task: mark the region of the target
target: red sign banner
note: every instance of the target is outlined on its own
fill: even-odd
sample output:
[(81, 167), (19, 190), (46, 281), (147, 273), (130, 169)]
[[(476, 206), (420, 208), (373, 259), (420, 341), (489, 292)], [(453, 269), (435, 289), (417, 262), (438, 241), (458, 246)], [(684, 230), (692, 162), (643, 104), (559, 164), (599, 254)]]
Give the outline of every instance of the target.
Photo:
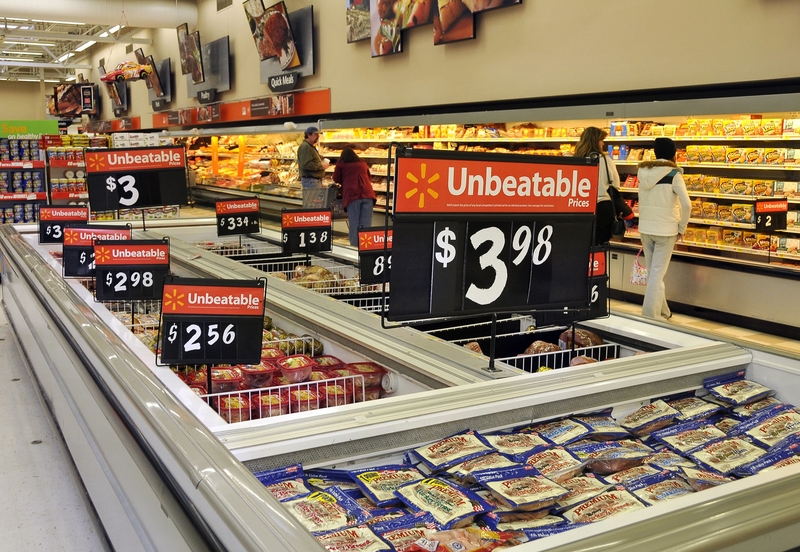
[(398, 213), (546, 213), (594, 213), (597, 197), (598, 167), (590, 165), (428, 158), (398, 157), (397, 190), (394, 210)]
[(139, 245), (135, 244), (103, 245), (95, 246), (95, 262), (97, 266), (114, 265), (128, 265), (132, 264), (151, 265), (169, 265), (169, 245), (165, 243), (161, 244)]
[[(380, 250), (381, 252), (385, 249), (392, 250), (393, 232), (390, 228), (386, 235), (383, 229), (372, 230), (360, 230), (358, 248), (359, 252)], [(386, 236), (387, 244), (385, 248), (384, 240)]]
[(185, 150), (181, 147), (166, 146), (162, 147), (127, 149), (113, 149), (94, 151), (88, 151), (85, 155), (86, 168), (87, 174), (98, 173), (112, 173), (117, 172), (185, 168)]
[(165, 284), (162, 299), (162, 312), (166, 314), (174, 314), (234, 316), (263, 316), (264, 304), (263, 305), (264, 289), (259, 287), (227, 286), (209, 286), (170, 284)]
[(53, 207), (41, 206), (39, 210), (39, 218), (43, 221), (88, 221), (89, 215), (89, 207)]
[(102, 229), (80, 228), (68, 227), (64, 229), (64, 244), (70, 246), (93, 246), (95, 240), (132, 240), (130, 228), (108, 229)]
[(303, 211), (298, 210), (283, 212), (281, 222), (282, 229), (305, 228), (327, 226), (332, 225), (332, 218), (331, 211), (327, 210), (315, 210)]
[(590, 256), (589, 275), (595, 277), (600, 276), (604, 276), (606, 272), (606, 256), (604, 251), (602, 252), (595, 252), (593, 256), (594, 257)]
[(244, 200), (217, 201), (215, 205), (217, 215), (234, 213), (258, 211), (260, 210), (259, 199), (246, 199)]
[(756, 213), (760, 214), (763, 213), (777, 213), (784, 212), (788, 211), (788, 201), (784, 199), (780, 200), (756, 201)]

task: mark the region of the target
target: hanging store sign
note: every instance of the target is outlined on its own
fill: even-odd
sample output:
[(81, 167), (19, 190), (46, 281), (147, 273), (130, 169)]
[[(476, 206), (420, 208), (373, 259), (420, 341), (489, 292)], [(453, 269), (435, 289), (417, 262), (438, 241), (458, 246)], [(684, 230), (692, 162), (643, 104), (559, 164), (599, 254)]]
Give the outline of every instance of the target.
[(281, 218), (281, 225), (283, 253), (311, 253), (331, 250), (332, 214), (331, 209), (305, 209), (303, 210), (283, 210)]
[(242, 235), (260, 233), (260, 203), (257, 197), (250, 199), (223, 201), (217, 201), (215, 204), (217, 224), (217, 236)]
[(95, 240), (131, 240), (131, 225), (121, 226), (94, 226), (72, 226), (64, 228), (63, 253), (63, 276), (68, 277), (91, 277), (95, 276), (94, 244)]
[(391, 281), (389, 320), (404, 320), (495, 312), (589, 308), (589, 276), (586, 263), (592, 242), (598, 171), (597, 161), (584, 158), (560, 158), (498, 154), (477, 154), (404, 148), (397, 151)]
[(40, 206), (39, 211), (39, 243), (63, 243), (64, 239), (64, 231), (66, 227), (75, 225), (86, 224), (89, 218), (89, 211), (88, 207), (70, 207)]
[(365, 284), (378, 283), (389, 280), (392, 263), (392, 251), (393, 231), (382, 228), (369, 228), (367, 229), (359, 229), (358, 236), (359, 265), (360, 269), (360, 283)]
[(164, 278), (170, 271), (169, 243), (166, 237), (163, 241), (155, 240), (99, 240), (94, 243), (95, 277), (96, 300), (101, 301), (122, 301), (159, 300), (162, 296)]
[(787, 225), (788, 200), (784, 199), (758, 199), (755, 205), (755, 216), (756, 230), (760, 232), (768, 233), (780, 230), (785, 230)]

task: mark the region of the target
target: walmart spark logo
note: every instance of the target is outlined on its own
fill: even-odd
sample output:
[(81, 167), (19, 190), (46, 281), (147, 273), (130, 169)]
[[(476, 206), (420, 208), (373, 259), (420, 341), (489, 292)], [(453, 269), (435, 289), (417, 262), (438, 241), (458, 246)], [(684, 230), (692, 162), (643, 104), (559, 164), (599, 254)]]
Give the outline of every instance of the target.
[(103, 247), (97, 249), (96, 256), (96, 263), (104, 263), (109, 261), (111, 257), (110, 249)]
[(105, 160), (103, 155), (97, 154), (88, 154), (86, 159), (87, 169), (94, 172), (101, 172), (105, 167)]
[(282, 226), (285, 227), (289, 227), (293, 225), (294, 221), (293, 215), (286, 213), (285, 212), (282, 216)]
[(371, 247), (373, 245), (372, 234), (361, 234), (359, 240), (360, 240), (359, 249), (363, 249)]
[(179, 293), (177, 289), (173, 288), (171, 292), (165, 292), (165, 299), (163, 303), (165, 311), (171, 307), (171, 311), (176, 311), (178, 307), (182, 307), (186, 304), (181, 300), (185, 298), (185, 293)]
[[(418, 206), (420, 208), (424, 208), (425, 206), (426, 191), (434, 200), (439, 198), (439, 193), (429, 186), (440, 179), (440, 174), (436, 173), (425, 180), (426, 178), (427, 163), (422, 163), (420, 167), (420, 176), (418, 177), (409, 171), (406, 175), (406, 178), (418, 186), (411, 189), (405, 192), (405, 198), (410, 199), (419, 193)], [(427, 186), (424, 191), (420, 191), (420, 186), (424, 186), (424, 184), (420, 184), (424, 179)]]
[(79, 241), (79, 237), (78, 232), (66, 230), (64, 238), (64, 242), (67, 244), (71, 244), (75, 243)]

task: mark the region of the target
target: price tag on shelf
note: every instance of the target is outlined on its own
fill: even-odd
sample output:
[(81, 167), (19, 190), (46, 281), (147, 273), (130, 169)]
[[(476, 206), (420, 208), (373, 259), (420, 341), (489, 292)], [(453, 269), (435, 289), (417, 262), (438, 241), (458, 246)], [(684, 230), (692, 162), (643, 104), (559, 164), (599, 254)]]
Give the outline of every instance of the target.
[(216, 201), (217, 235), (219, 236), (240, 235), (260, 233), (260, 203), (257, 197), (251, 199), (220, 201)]
[(266, 280), (204, 280), (167, 277), (163, 290), (160, 335), (162, 364), (256, 364), (260, 362)]
[(89, 211), (88, 207), (67, 207), (41, 206), (39, 210), (39, 243), (63, 243), (64, 239), (64, 231), (66, 227), (78, 224), (87, 224), (89, 217)]
[(182, 147), (165, 146), (161, 147), (125, 149), (90, 149), (86, 151), (85, 157), (89, 202), (92, 211), (112, 211), (120, 209), (187, 204), (187, 178), (185, 152)]
[(384, 228), (359, 229), (358, 234), (359, 238), (358, 242), (360, 277), (360, 283), (365, 284), (382, 283), (384, 279), (388, 282), (391, 271), (392, 261), (392, 249), (393, 233), (392, 229), (388, 229), (388, 233)]
[(588, 308), (590, 303), (587, 264), (592, 240), (598, 171), (597, 162), (584, 158), (570, 158), (468, 153), (402, 149), (398, 151), (394, 213), (393, 262), (389, 320), (404, 320), (495, 312), (574, 308)]
[(758, 232), (769, 233), (780, 230), (785, 230), (787, 226), (788, 199), (758, 199), (755, 205), (755, 215), (756, 229)]
[(80, 226), (69, 226), (64, 229), (63, 254), (63, 276), (68, 277), (91, 277), (95, 276), (94, 241), (99, 240), (131, 240), (131, 230), (130, 225), (124, 226), (82, 225)]
[(125, 241), (99, 240), (94, 243), (95, 277), (96, 301), (118, 301), (159, 300), (162, 296), (164, 277), (170, 272), (169, 243), (166, 238), (162, 240), (133, 240)]
[(332, 243), (332, 211), (328, 209), (303, 209), (301, 210), (283, 210), (281, 220), (283, 253), (306, 253), (330, 251)]

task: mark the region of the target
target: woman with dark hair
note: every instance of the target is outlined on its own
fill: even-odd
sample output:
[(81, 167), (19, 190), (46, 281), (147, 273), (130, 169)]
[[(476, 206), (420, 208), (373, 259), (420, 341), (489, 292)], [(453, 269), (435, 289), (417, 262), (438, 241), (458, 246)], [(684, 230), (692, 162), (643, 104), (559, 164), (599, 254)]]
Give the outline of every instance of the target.
[(622, 201), (616, 206), (608, 189), (613, 186), (616, 190), (616, 194), (619, 198), (618, 190), (620, 183), (619, 176), (615, 164), (605, 152), (603, 140), (607, 137), (607, 132), (597, 127), (588, 127), (583, 131), (575, 150), (575, 156), (587, 157), (594, 153), (600, 155), (598, 183), (598, 191), (596, 211), (595, 245), (600, 245), (609, 241), (612, 236), (612, 226), (617, 215), (621, 216), (626, 219), (632, 218), (633, 214), (629, 206)]
[(368, 165), (358, 157), (352, 147), (346, 147), (342, 151), (333, 173), (333, 180), (342, 186), (342, 200), (343, 206), (348, 216), (350, 245), (358, 246), (358, 226), (369, 227), (372, 223), (373, 208), (377, 199), (373, 189)]

